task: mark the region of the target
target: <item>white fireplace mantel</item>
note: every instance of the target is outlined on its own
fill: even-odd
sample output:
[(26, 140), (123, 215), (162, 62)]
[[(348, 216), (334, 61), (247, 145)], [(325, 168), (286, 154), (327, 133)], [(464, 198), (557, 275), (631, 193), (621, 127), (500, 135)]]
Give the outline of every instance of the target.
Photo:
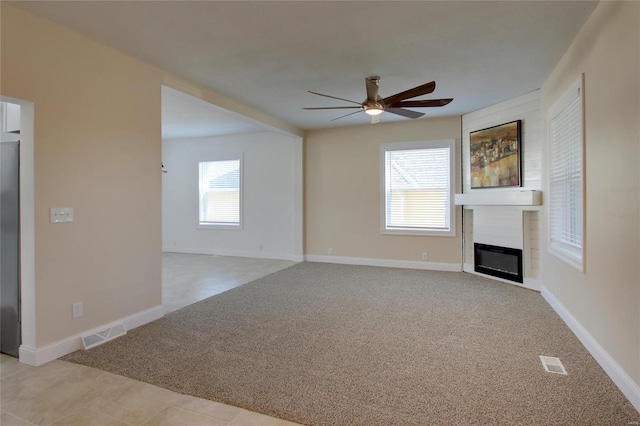
[(454, 199), (456, 205), (463, 205), (468, 208), (472, 208), (475, 206), (518, 206), (525, 210), (538, 210), (542, 204), (542, 191), (534, 190), (502, 190), (480, 189), (468, 193), (456, 194)]

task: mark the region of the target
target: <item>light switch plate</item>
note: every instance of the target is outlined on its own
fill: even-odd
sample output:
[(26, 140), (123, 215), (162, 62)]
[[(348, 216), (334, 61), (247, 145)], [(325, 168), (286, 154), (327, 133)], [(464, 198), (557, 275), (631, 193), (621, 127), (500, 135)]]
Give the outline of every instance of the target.
[(72, 207), (59, 207), (55, 208), (50, 208), (50, 223), (68, 223), (73, 222), (73, 215), (74, 215)]
[(83, 302), (77, 302), (72, 304), (72, 317), (73, 319), (78, 318), (83, 316)]

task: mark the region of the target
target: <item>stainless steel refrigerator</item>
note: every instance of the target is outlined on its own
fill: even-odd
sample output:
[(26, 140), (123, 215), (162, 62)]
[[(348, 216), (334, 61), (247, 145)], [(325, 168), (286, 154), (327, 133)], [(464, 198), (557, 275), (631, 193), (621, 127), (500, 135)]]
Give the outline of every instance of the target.
[(19, 219), (20, 215), (19, 204), (19, 142), (6, 142), (4, 136), (0, 144), (0, 297), (0, 352), (17, 357), (20, 343), (20, 227)]

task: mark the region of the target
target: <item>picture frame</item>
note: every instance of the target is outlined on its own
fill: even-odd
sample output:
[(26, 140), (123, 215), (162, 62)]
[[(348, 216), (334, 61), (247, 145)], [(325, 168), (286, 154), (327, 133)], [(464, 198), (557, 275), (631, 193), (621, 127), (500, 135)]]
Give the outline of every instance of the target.
[(475, 131), (470, 132), (470, 177), (472, 189), (521, 186), (521, 120), (514, 121)]

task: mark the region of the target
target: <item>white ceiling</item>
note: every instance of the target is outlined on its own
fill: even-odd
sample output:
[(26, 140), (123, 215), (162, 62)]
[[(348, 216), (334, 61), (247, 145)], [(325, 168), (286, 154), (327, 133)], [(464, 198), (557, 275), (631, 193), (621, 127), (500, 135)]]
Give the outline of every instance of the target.
[[(258, 1), (130, 1), (40, 2), (20, 1), (18, 6), (73, 29), (103, 43), (304, 129), (368, 123), (365, 113), (330, 122), (343, 111), (303, 111), (304, 106), (346, 106), (346, 103), (309, 94), (309, 90), (361, 102), (365, 97), (364, 77), (381, 75), (380, 94), (384, 97), (435, 80), (437, 84), (435, 92), (419, 99), (454, 98), (446, 107), (423, 109), (427, 117), (461, 115), (540, 88), (596, 4), (582, 1), (374, 1), (306, 1), (284, 2)], [(381, 121), (408, 120), (386, 112)], [(182, 119), (193, 118), (191, 113), (181, 113)]]
[(162, 91), (162, 139), (171, 139), (209, 137), (243, 133), (251, 133), (270, 130), (259, 124), (254, 123), (236, 114), (179, 91), (163, 86)]

